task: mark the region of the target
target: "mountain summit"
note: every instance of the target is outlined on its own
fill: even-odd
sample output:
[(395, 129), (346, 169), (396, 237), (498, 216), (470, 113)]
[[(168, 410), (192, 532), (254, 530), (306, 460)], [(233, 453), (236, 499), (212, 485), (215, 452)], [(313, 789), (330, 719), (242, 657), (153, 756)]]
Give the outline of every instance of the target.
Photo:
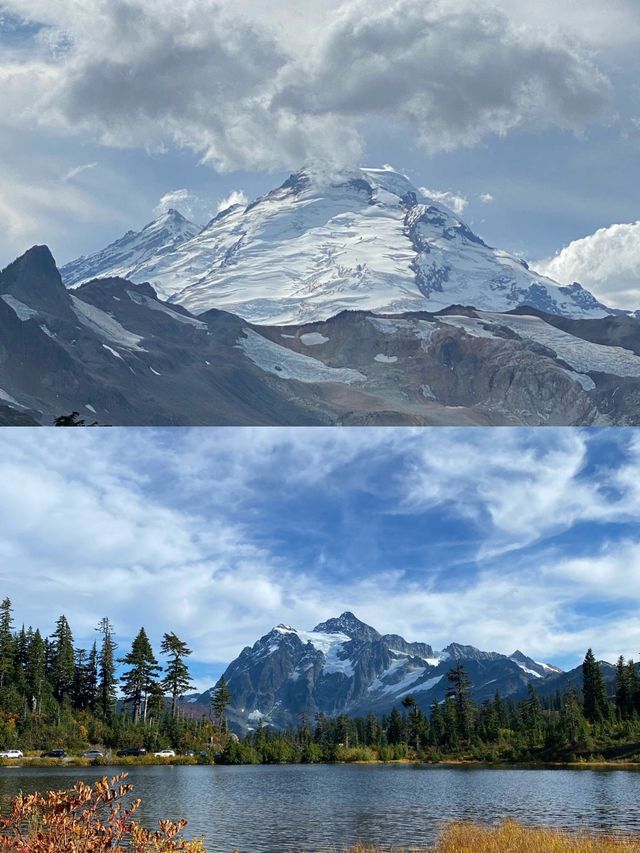
[[(518, 651), (510, 657), (496, 652), (483, 652), (471, 646), (453, 643), (438, 653), (427, 643), (408, 642), (396, 634), (382, 635), (348, 611), (317, 625), (312, 631), (305, 631), (283, 624), (277, 626), (251, 646), (245, 648), (224, 672), (233, 700), (229, 718), (239, 730), (254, 727), (260, 722), (278, 727), (294, 726), (302, 712), (311, 718), (318, 713), (333, 716), (343, 713), (353, 715), (384, 714), (411, 694), (426, 712), (434, 699), (443, 700), (448, 686), (447, 673), (455, 662), (463, 662), (473, 685), (474, 697), (479, 701), (493, 697), (497, 690), (505, 697), (523, 694), (531, 681), (541, 686), (562, 672), (547, 664), (538, 663)], [(191, 703), (209, 704), (211, 690), (200, 696), (190, 698)]]
[(612, 313), (578, 285), (563, 287), (530, 270), (525, 262), (503, 251), (491, 248), (449, 209), (423, 193), (404, 176), (389, 169), (365, 168), (333, 179), (320, 178), (310, 171), (297, 172), (277, 188), (247, 206), (234, 205), (221, 212), (201, 230), (189, 223), (174, 237), (155, 240), (154, 234), (167, 226), (153, 222), (138, 234), (131, 233), (95, 255), (72, 262), (62, 269), (63, 279), (68, 286), (99, 276), (121, 275), (137, 282), (150, 281), (161, 298), (181, 304), (196, 315), (212, 308), (224, 309), (259, 324), (288, 324), (325, 320), (348, 308), (389, 313), (437, 311), (458, 303), (487, 311), (507, 311), (525, 305), (553, 314), (576, 318), (597, 318)]

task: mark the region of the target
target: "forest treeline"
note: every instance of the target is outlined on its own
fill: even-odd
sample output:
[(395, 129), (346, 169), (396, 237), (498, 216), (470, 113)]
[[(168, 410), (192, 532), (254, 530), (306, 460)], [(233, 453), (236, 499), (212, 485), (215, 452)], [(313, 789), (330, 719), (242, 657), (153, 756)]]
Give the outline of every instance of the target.
[(163, 634), (159, 662), (143, 627), (127, 650), (118, 649), (112, 623), (105, 616), (96, 627), (96, 640), (88, 649), (76, 647), (69, 621), (61, 615), (50, 637), (31, 627), (15, 629), (11, 600), (5, 599), (0, 606), (0, 749), (45, 750), (60, 747), (77, 753), (94, 744), (113, 750), (132, 748), (158, 749), (169, 747), (223, 763), (270, 763), (405, 759), (420, 760), (466, 759), (488, 761), (544, 761), (592, 758), (640, 760), (640, 679), (637, 665), (631, 660), (617, 659), (614, 684), (609, 690), (591, 648), (583, 659), (581, 688), (541, 697), (531, 683), (526, 698), (516, 701), (499, 696), (480, 704), (474, 703), (472, 685), (462, 662), (449, 670), (444, 701), (434, 700), (426, 714), (410, 694), (387, 715), (352, 718), (344, 714), (331, 718), (318, 713), (312, 720), (302, 714), (295, 729), (282, 731), (260, 724), (241, 739), (227, 736), (226, 714), (233, 700), (223, 677), (212, 692), (209, 713), (190, 714), (180, 699), (192, 689), (188, 644), (173, 632)]
[(12, 603), (7, 597), (0, 605), (0, 749), (19, 748), (24, 751), (57, 748), (80, 751), (95, 743), (110, 749), (144, 748), (151, 750), (170, 746), (183, 752), (208, 748), (226, 732), (226, 711), (231, 699), (223, 678), (212, 692), (210, 713), (197, 719), (186, 715), (180, 705), (180, 698), (192, 688), (188, 659), (191, 654), (188, 644), (171, 631), (163, 635), (160, 650), (163, 664), (157, 659), (145, 629), (141, 628), (128, 649), (119, 654), (112, 623), (105, 616), (96, 627), (96, 640), (88, 650), (75, 645), (71, 626), (65, 616), (60, 616), (51, 635), (47, 636), (32, 627), (15, 630)]

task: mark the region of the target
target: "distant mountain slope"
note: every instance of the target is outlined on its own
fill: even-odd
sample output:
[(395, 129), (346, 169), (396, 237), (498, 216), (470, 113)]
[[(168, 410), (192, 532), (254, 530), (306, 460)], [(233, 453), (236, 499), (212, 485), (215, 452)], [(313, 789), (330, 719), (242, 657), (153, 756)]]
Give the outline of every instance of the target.
[(211, 310), (196, 317), (179, 305), (159, 300), (151, 286), (114, 278), (91, 281), (71, 290), (65, 288), (47, 247), (35, 247), (0, 273), (0, 404), (14, 411), (8, 421), (51, 423), (56, 416), (75, 410), (94, 420), (115, 425), (306, 425), (430, 424), (437, 425), (513, 424), (544, 425), (640, 424), (640, 321), (626, 316), (576, 321), (529, 309), (497, 314), (454, 305), (436, 314), (421, 312), (389, 316), (360, 311), (344, 312), (328, 320), (301, 325), (257, 326), (226, 312)]
[(154, 252), (145, 233), (164, 229), (161, 221), (138, 234), (130, 234), (99, 254), (67, 264), (61, 271), (67, 286), (99, 276), (123, 276), (137, 282), (150, 282), (162, 298), (181, 304), (197, 315), (212, 308), (228, 310), (258, 324), (289, 324), (325, 320), (346, 309), (391, 313), (441, 310), (453, 304), (469, 305), (484, 311), (504, 312), (525, 304), (546, 312), (576, 318), (598, 318), (611, 312), (577, 284), (564, 288), (530, 270), (524, 262), (500, 250), (489, 247), (450, 210), (422, 193), (404, 176), (388, 169), (363, 169), (338, 179), (322, 180), (305, 171), (292, 175), (283, 185), (245, 207), (238, 204), (222, 212), (197, 234), (164, 243)]
[[(319, 624), (311, 631), (304, 631), (285, 625), (278, 625), (251, 647), (246, 647), (228, 667), (224, 675), (233, 698), (229, 719), (239, 728), (255, 727), (260, 722), (280, 727), (295, 725), (303, 712), (312, 718), (317, 712), (332, 716), (342, 713), (357, 715), (386, 713), (410, 693), (425, 711), (434, 699), (443, 700), (448, 686), (447, 673), (457, 661), (462, 661), (473, 685), (473, 695), (477, 701), (492, 698), (498, 690), (504, 697), (519, 695), (531, 681), (540, 686), (559, 676), (561, 670), (515, 652), (511, 657), (453, 643), (441, 651), (434, 651), (429, 644), (408, 642), (397, 635), (382, 635), (346, 611), (340, 616)], [(191, 703), (204, 707), (210, 704), (211, 691), (191, 698)]]
[(201, 231), (201, 227), (191, 222), (174, 209), (170, 209), (155, 220), (148, 224), (139, 232), (129, 231), (121, 238), (100, 251), (88, 257), (82, 257), (68, 264), (61, 270), (65, 284), (70, 285), (81, 283), (100, 277), (110, 277), (133, 278), (137, 281), (144, 280), (135, 274), (144, 267), (150, 260), (162, 258), (172, 253), (183, 243), (194, 237)]

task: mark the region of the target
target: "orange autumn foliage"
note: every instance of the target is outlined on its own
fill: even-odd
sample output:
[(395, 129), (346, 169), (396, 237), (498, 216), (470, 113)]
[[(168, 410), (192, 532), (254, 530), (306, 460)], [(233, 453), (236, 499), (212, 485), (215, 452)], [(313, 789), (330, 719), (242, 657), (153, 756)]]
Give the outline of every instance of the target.
[(206, 853), (202, 840), (187, 841), (178, 837), (186, 825), (186, 821), (160, 821), (160, 830), (148, 831), (135, 820), (135, 814), (141, 802), (137, 800), (127, 807), (123, 799), (132, 792), (132, 786), (124, 782), (126, 773), (109, 780), (105, 777), (91, 786), (80, 781), (69, 790), (42, 794), (19, 795), (13, 803), (10, 814), (0, 820), (0, 853), (107, 853)]

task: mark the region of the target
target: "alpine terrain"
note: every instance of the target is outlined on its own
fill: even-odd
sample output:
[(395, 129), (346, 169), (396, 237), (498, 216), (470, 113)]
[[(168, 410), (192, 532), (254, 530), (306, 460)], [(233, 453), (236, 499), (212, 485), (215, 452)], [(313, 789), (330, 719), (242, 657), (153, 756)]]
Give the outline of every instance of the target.
[[(504, 697), (523, 695), (532, 681), (539, 690), (543, 685), (556, 688), (564, 674), (557, 667), (535, 661), (518, 650), (509, 656), (495, 652), (481, 651), (471, 646), (452, 643), (439, 652), (426, 643), (410, 642), (395, 634), (382, 635), (349, 612), (317, 625), (312, 631), (302, 631), (287, 625), (278, 625), (251, 647), (246, 647), (223, 673), (233, 701), (228, 713), (230, 722), (239, 729), (254, 728), (260, 723), (282, 728), (298, 724), (301, 713), (311, 718), (319, 712), (327, 716), (385, 714), (410, 694), (426, 712), (434, 699), (443, 700), (448, 688), (447, 672), (460, 661), (473, 684), (473, 698), (478, 702), (493, 698), (497, 691)], [(191, 704), (209, 706), (211, 691), (190, 698)]]
[(523, 306), (504, 313), (454, 305), (437, 312), (412, 312), (391, 315), (362, 310), (343, 311), (329, 319), (290, 325), (257, 325), (231, 313), (212, 308), (196, 316), (178, 303), (160, 300), (151, 284), (114, 277), (95, 279), (71, 289), (65, 287), (48, 247), (34, 247), (0, 273), (0, 424), (50, 424), (57, 416), (77, 411), (90, 421), (116, 425), (234, 425), (481, 424), (573, 425), (640, 424), (640, 319), (621, 314), (578, 320)]
[(297, 324), (328, 319), (345, 309), (392, 313), (415, 311), (437, 311), (458, 304), (492, 312), (503, 312), (525, 305), (548, 313), (581, 319), (602, 317), (611, 312), (578, 284), (563, 287), (530, 270), (524, 261), (489, 246), (449, 209), (424, 194), (404, 176), (392, 170), (370, 168), (337, 177), (322, 177), (309, 170), (294, 174), (278, 188), (246, 206), (237, 204), (223, 211), (201, 230), (172, 211), (137, 233), (131, 232), (101, 252), (65, 265), (61, 271), (65, 284), (72, 287), (98, 277), (124, 277), (138, 283), (149, 282), (161, 298), (200, 314), (212, 308), (223, 309), (258, 324)]

